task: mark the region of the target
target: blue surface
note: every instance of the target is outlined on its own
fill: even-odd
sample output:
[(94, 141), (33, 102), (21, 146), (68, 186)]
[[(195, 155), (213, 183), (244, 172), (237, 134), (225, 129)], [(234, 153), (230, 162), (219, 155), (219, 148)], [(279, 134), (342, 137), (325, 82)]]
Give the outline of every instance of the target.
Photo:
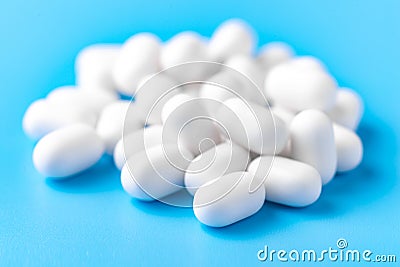
[[(200, 265), (231, 266), (272, 265), (277, 262), (258, 262), (256, 253), (266, 245), (273, 249), (308, 249), (322, 250), (335, 245), (338, 238), (344, 237), (352, 249), (369, 249), (378, 254), (396, 254), (400, 262), (399, 207), (400, 198), (399, 177), (399, 142), (400, 130), (398, 101), (400, 96), (399, 64), (400, 60), (400, 1), (342, 1), (255, 1), (250, 5), (247, 1), (235, 2), (200, 1), (196, 4), (185, 1), (61, 1), (26, 1), (17, 0), (0, 2), (0, 79), (1, 83), (0, 182), (0, 266), (40, 265), (47, 266), (56, 265), (75, 266), (102, 265), (163, 266)], [(165, 40), (181, 30), (195, 30), (208, 37), (219, 23), (230, 17), (243, 17), (260, 33), (260, 44), (273, 40), (285, 41), (293, 45), (298, 54), (311, 54), (322, 59), (341, 85), (353, 88), (361, 94), (366, 104), (366, 113), (358, 130), (365, 144), (365, 158), (360, 168), (339, 177), (323, 189), (322, 198), (313, 206), (303, 209), (295, 209), (269, 204), (252, 217), (225, 229), (213, 229), (200, 225), (190, 209), (180, 209), (157, 203), (147, 204), (133, 201), (123, 192), (119, 182), (119, 175), (107, 157), (90, 171), (70, 180), (62, 182), (47, 181), (33, 169), (31, 154), (34, 143), (24, 136), (21, 129), (21, 119), (28, 104), (57, 86), (74, 83), (74, 59), (79, 50), (92, 43), (111, 42), (122, 42), (137, 31), (152, 31)]]

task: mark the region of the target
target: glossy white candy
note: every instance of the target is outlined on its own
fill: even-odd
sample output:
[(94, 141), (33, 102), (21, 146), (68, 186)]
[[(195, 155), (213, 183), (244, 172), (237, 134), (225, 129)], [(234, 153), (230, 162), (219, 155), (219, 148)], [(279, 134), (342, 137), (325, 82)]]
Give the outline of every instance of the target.
[(256, 99), (263, 100), (263, 98), (260, 99), (261, 93), (257, 94), (254, 85), (252, 89), (248, 90), (248, 88), (242, 84), (243, 80), (241, 75), (232, 70), (226, 70), (218, 73), (209, 78), (206, 83), (201, 86), (199, 95), (201, 98), (210, 99), (206, 103), (206, 109), (209, 111), (210, 115), (214, 115), (219, 108), (222, 102), (230, 98), (237, 97), (242, 97), (246, 100), (252, 100)]
[(265, 105), (266, 101), (264, 97), (263, 91), (265, 75), (253, 59), (248, 56), (238, 55), (239, 56), (234, 56), (228, 59), (225, 63), (227, 66), (232, 68), (240, 73), (236, 76), (240, 81), (244, 92), (245, 90), (248, 96), (251, 92), (250, 100), (261, 105)]
[(261, 48), (258, 56), (257, 59), (258, 64), (266, 71), (268, 71), (279, 64), (287, 61), (291, 59), (294, 55), (294, 53), (291, 47), (285, 43), (277, 42), (273, 42), (267, 44), (262, 47)]
[[(170, 68), (183, 63), (198, 61), (208, 61), (209, 59), (206, 42), (200, 35), (194, 32), (183, 32), (176, 35), (167, 42), (163, 48), (160, 59), (162, 69)], [(207, 74), (206, 65), (200, 64), (193, 64), (186, 67), (175, 68), (168, 70), (168, 74), (175, 78), (177, 81), (196, 80), (204, 79)]]
[(129, 134), (128, 134), (119, 140), (115, 147), (113, 155), (115, 164), (118, 169), (122, 169), (122, 168), (126, 161), (126, 159), (143, 150), (162, 144), (162, 125), (153, 125), (142, 129), (140, 129)]
[(212, 37), (209, 43), (209, 52), (212, 59), (219, 62), (222, 62), (234, 55), (251, 55), (254, 49), (256, 43), (256, 39), (255, 35), (253, 31), (248, 24), (241, 20), (237, 19), (232, 19), (223, 23), (217, 28)]
[(336, 102), (334, 106), (328, 113), (332, 120), (339, 124), (340, 124), (348, 128), (353, 130), (357, 129), (359, 123), (363, 113), (364, 109), (362, 100), (358, 94), (350, 89), (343, 88), (337, 91), (337, 95)]
[(251, 102), (245, 102), (237, 98), (232, 98), (223, 102), (223, 103), (217, 113), (216, 118), (228, 131), (223, 133), (234, 142), (258, 154), (264, 154), (273, 155), (275, 152), (278, 153), (284, 148), (288, 137), (288, 130), (284, 122), (278, 117), (274, 117), (268, 108)]
[(337, 83), (327, 72), (320, 68), (314, 67), (307, 67), (305, 68), (297, 66), (294, 62), (289, 61), (273, 68), (268, 74), (265, 81), (265, 93), (272, 101), (275, 104), (295, 112), (301, 111), (307, 109), (317, 109), (326, 111), (333, 107), (336, 97), (336, 93)]
[(324, 64), (318, 59), (314, 57), (310, 56), (301, 56), (299, 57), (295, 57), (291, 59), (288, 63), (293, 67), (304, 70), (310, 70), (314, 69), (315, 70), (326, 71), (326, 68)]
[(80, 87), (91, 88), (98, 88), (107, 89), (113, 91), (116, 87), (112, 76), (112, 72), (114, 65), (115, 60), (118, 54), (120, 49), (120, 45), (104, 44), (100, 44), (96, 45), (92, 45), (83, 49), (78, 55), (76, 61), (75, 66), (76, 78), (76, 82)]
[(317, 110), (306, 110), (296, 115), (291, 124), (290, 130), (291, 150), (291, 154), (293, 159), (306, 163), (317, 169), (321, 176), (323, 184), (327, 184), (333, 177), (335, 173), (337, 164), (337, 157), (332, 123), (329, 117), (322, 112)]
[(116, 100), (120, 97), (114, 92), (110, 92), (102, 90), (89, 89), (85, 89), (80, 87), (70, 86), (63, 86), (57, 88), (50, 92), (47, 96), (47, 100), (52, 103), (56, 105), (62, 106), (69, 107), (79, 106), (80, 108), (95, 112), (96, 114), (100, 113), (103, 108), (107, 105)]
[(100, 159), (104, 152), (104, 145), (102, 141), (97, 135), (95, 131), (92, 127), (82, 124), (74, 124), (54, 131), (43, 137), (37, 144), (33, 153), (33, 161), (36, 169), (45, 176), (49, 177), (60, 178), (70, 176), (78, 173), (92, 166)]
[(297, 207), (301, 207), (309, 205), (315, 202), (320, 196), (322, 185), (321, 177), (316, 169), (309, 165), (301, 162), (286, 158), (277, 156), (263, 156), (257, 158), (250, 163), (247, 170), (265, 182), (264, 183), (266, 192), (266, 200), (289, 206)]
[(162, 113), (162, 117), (166, 142), (170, 143), (174, 143), (184, 147), (191, 151), (194, 155), (198, 155), (202, 151), (210, 149), (214, 145), (221, 142), (220, 134), (216, 125), (213, 120), (209, 117), (208, 113), (204, 107), (202, 99), (194, 98), (184, 94), (178, 94), (170, 99), (164, 106)]
[(214, 227), (223, 227), (244, 219), (256, 213), (262, 206), (265, 200), (265, 189), (263, 185), (253, 188), (251, 187), (257, 184), (257, 180), (253, 182), (254, 176), (248, 172), (234, 172), (216, 179), (204, 185), (198, 189), (194, 197), (193, 205), (194, 213), (197, 218), (201, 223)]
[(191, 195), (194, 195), (198, 188), (204, 184), (214, 179), (233, 172), (242, 171), (246, 170), (247, 165), (250, 159), (249, 152), (237, 145), (229, 142), (224, 142), (204, 152), (193, 160), (187, 168), (184, 181), (186, 188)]
[(148, 124), (162, 124), (161, 115), (162, 109), (165, 104), (169, 99), (177, 94), (178, 91), (175, 87), (179, 84), (164, 73), (159, 73), (155, 75), (146, 76), (140, 83), (135, 93), (135, 100), (134, 104), (137, 108), (138, 114), (135, 114), (135, 116), (139, 116)]
[[(134, 198), (146, 201), (157, 200), (181, 190), (184, 182), (184, 176), (185, 170), (190, 161), (194, 157), (187, 151), (184, 152), (185, 156), (189, 156), (188, 161), (184, 159), (175, 145), (160, 145), (137, 153), (130, 157), (122, 169), (121, 176), (121, 182), (124, 189), (128, 194)], [(168, 157), (164, 154), (166, 150)]]
[(69, 107), (61, 105), (57, 105), (48, 101), (49, 100), (40, 99), (31, 104), (25, 113), (23, 120), (23, 128), (26, 135), (35, 140), (39, 139), (45, 135), (53, 131), (65, 126), (77, 123), (83, 123), (88, 125), (94, 127), (96, 122), (97, 117), (95, 113), (80, 106), (71, 106)]
[(116, 101), (106, 106), (101, 113), (99, 119), (97, 123), (96, 130), (99, 136), (104, 140), (106, 147), (106, 152), (109, 154), (113, 154), (115, 146), (118, 141), (122, 136), (124, 129), (127, 133), (143, 128), (144, 125), (142, 121), (138, 120), (134, 120), (135, 116), (129, 116), (130, 120), (125, 122), (126, 115), (130, 101), (120, 100), (121, 101)]
[(337, 155), (337, 171), (342, 172), (349, 171), (357, 167), (360, 163), (362, 159), (363, 155), (363, 146), (361, 141), (357, 134), (345, 127), (335, 124), (333, 126), (334, 132)]
[(156, 73), (160, 68), (159, 64), (160, 46), (160, 42), (159, 38), (152, 34), (148, 33), (141, 33), (133, 36), (126, 41), (122, 46), (120, 52), (115, 61), (113, 72), (113, 77), (119, 91), (123, 94), (128, 95), (132, 95), (136, 89), (140, 80), (145, 76), (149, 74)]

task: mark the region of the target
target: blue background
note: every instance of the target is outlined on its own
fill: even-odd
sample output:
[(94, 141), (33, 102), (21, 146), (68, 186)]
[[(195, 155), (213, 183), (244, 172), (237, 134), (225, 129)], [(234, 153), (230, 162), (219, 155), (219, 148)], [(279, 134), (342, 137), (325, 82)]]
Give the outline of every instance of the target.
[[(398, 101), (400, 96), (399, 66), (400, 62), (400, 1), (281, 1), (219, 1), (135, 1), (1, 1), (0, 8), (0, 115), (0, 148), (0, 265), (105, 265), (162, 266), (201, 265), (230, 266), (273, 265), (257, 261), (257, 251), (267, 245), (272, 249), (311, 249), (320, 250), (336, 246), (336, 239), (344, 237), (352, 249), (369, 249), (378, 254), (396, 254), (400, 262), (399, 207), (399, 142), (400, 130)], [(112, 42), (121, 43), (134, 33), (148, 31), (156, 33), (164, 40), (183, 30), (195, 30), (208, 37), (219, 23), (231, 17), (239, 17), (248, 21), (259, 33), (260, 44), (275, 40), (285, 41), (292, 45), (298, 54), (311, 54), (323, 60), (341, 85), (353, 88), (361, 94), (366, 104), (366, 113), (358, 131), (364, 142), (365, 150), (364, 159), (360, 167), (349, 173), (338, 177), (323, 189), (322, 198), (314, 205), (304, 209), (293, 209), (271, 204), (266, 205), (254, 216), (230, 227), (219, 229), (204, 227), (195, 218), (191, 209), (180, 209), (157, 203), (142, 203), (132, 200), (122, 191), (117, 170), (113, 168), (110, 159), (105, 158), (96, 167), (74, 179), (58, 182), (46, 180), (33, 169), (31, 155), (34, 143), (25, 137), (21, 129), (22, 116), (29, 103), (58, 86), (74, 83), (74, 58), (81, 49), (93, 43)]]

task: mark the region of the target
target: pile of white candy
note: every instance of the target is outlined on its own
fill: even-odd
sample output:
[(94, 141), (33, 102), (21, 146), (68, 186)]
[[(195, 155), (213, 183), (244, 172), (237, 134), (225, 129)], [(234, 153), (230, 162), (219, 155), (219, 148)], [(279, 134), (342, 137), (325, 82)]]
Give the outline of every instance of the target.
[[(26, 134), (38, 142), (32, 155), (35, 168), (46, 177), (61, 178), (69, 177), (93, 166), (105, 153), (113, 155), (115, 164), (121, 171), (121, 182), (126, 192), (135, 198), (147, 201), (165, 197), (185, 188), (193, 197), (193, 207), (196, 217), (204, 224), (216, 227), (226, 226), (252, 215), (261, 208), (265, 200), (294, 207), (302, 207), (312, 204), (319, 198), (322, 186), (330, 182), (336, 173), (352, 170), (361, 162), (363, 151), (361, 140), (355, 132), (363, 112), (362, 99), (354, 92), (345, 88), (339, 88), (335, 80), (320, 61), (312, 57), (295, 57), (290, 47), (282, 43), (267, 43), (255, 57), (256, 38), (249, 26), (240, 20), (229, 20), (221, 25), (209, 40), (193, 32), (180, 33), (164, 44), (154, 35), (147, 33), (135, 34), (122, 45), (94, 45), (82, 50), (76, 61), (77, 85), (57, 88), (46, 97), (31, 104), (24, 116), (23, 127)], [(187, 120), (206, 114), (220, 123), (229, 134), (224, 133), (215, 125), (201, 121), (189, 125), (176, 142), (164, 140), (167, 129), (177, 132)], [(200, 78), (228, 87), (243, 98), (235, 97), (227, 91), (210, 84), (179, 88), (159, 101), (158, 97), (165, 89)], [(219, 62), (242, 73), (255, 83), (245, 83), (243, 76), (232, 75), (217, 64), (189, 64), (184, 69), (172, 66), (195, 61)], [(271, 105), (271, 110), (248, 84), (258, 86)], [(221, 102), (219, 106), (204, 106), (198, 98), (207, 98)], [(120, 99), (120, 94), (135, 97), (135, 102)], [(159, 105), (148, 114), (156, 100)], [(251, 188), (254, 182), (259, 182), (261, 186)], [(210, 163), (205, 168), (201, 163), (205, 160)], [(169, 71), (153, 74), (170, 67)], [(169, 164), (171, 159), (180, 165)], [(168, 147), (170, 154), (165, 157)]]

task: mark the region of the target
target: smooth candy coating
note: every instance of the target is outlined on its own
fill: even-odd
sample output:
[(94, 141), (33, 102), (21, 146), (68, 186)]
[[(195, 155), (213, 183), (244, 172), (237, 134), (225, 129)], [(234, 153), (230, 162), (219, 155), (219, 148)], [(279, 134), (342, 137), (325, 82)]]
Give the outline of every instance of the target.
[[(124, 126), (125, 122), (126, 114), (131, 101), (121, 100), (120, 101), (116, 101), (106, 106), (101, 113), (99, 119), (97, 123), (96, 130), (99, 136), (104, 140), (106, 147), (106, 152), (111, 155), (112, 155), (116, 144), (122, 136), (123, 132), (128, 133), (143, 128), (144, 125), (142, 121), (138, 120), (132, 120), (136, 117), (132, 116), (129, 116), (130, 120), (126, 122), (126, 126)], [(135, 112), (132, 109), (131, 112)]]
[(99, 44), (95, 45), (92, 45), (84, 49), (78, 54), (75, 65), (76, 79), (76, 84), (81, 87), (92, 88), (96, 88), (107, 89), (113, 91), (117, 89), (112, 76), (112, 71), (114, 66), (114, 62), (120, 50), (120, 45), (106, 44)]
[(139, 114), (135, 114), (135, 116), (139, 116), (148, 124), (162, 124), (161, 115), (162, 109), (165, 104), (169, 99), (177, 94), (177, 90), (175, 87), (178, 83), (169, 77), (164, 73), (158, 73), (158, 74), (146, 76), (140, 83), (135, 93), (135, 101), (134, 105), (137, 105), (137, 110)]
[(256, 213), (262, 207), (265, 200), (265, 189), (263, 185), (253, 189), (251, 185), (256, 184), (253, 180), (256, 180), (253, 175), (248, 172), (234, 172), (216, 179), (204, 185), (198, 189), (194, 197), (193, 205), (194, 213), (198, 220), (204, 224), (213, 227), (223, 227), (232, 224), (248, 217)]
[(300, 69), (307, 70), (313, 70), (311, 69), (317, 70), (326, 71), (326, 68), (322, 62), (318, 59), (314, 57), (310, 56), (299, 56), (301, 57), (296, 57), (294, 58), (290, 61), (289, 62), (291, 66)]
[(285, 62), (289, 60), (294, 56), (294, 52), (290, 46), (285, 43), (279, 42), (273, 42), (267, 44), (262, 47), (261, 48), (259, 53), (257, 57), (257, 61), (260, 66), (266, 71), (268, 71), (281, 63)]
[[(181, 32), (169, 40), (164, 46), (160, 57), (160, 61), (162, 69), (170, 68), (183, 63), (198, 61), (208, 61), (209, 59), (206, 42), (202, 36), (194, 32)], [(179, 81), (204, 79), (207, 74), (207, 65), (199, 64), (197, 65), (193, 64), (186, 67), (172, 68), (174, 69), (167, 70), (167, 73)]]
[(175, 143), (188, 149), (195, 156), (221, 142), (220, 134), (216, 125), (213, 120), (209, 118), (209, 115), (203, 104), (204, 100), (200, 98), (193, 98), (184, 94), (178, 94), (170, 99), (164, 106), (162, 113), (162, 117), (164, 129), (163, 136), (168, 143)]
[[(174, 193), (182, 189), (184, 178), (185, 169), (193, 158), (189, 151), (184, 152), (185, 156), (190, 155), (187, 161), (184, 159), (175, 145), (160, 145), (137, 153), (130, 157), (122, 169), (121, 176), (121, 182), (124, 189), (128, 194), (134, 198), (145, 201), (157, 200)], [(163, 153), (168, 150), (167, 156)]]
[(308, 109), (317, 109), (326, 111), (333, 107), (336, 97), (336, 93), (337, 83), (327, 72), (319, 68), (305, 68), (299, 67), (290, 61), (273, 68), (268, 74), (265, 81), (265, 94), (271, 99), (274, 104), (278, 105), (294, 112), (297, 112)]
[(242, 81), (240, 75), (233, 71), (228, 70), (219, 72), (211, 77), (206, 81), (209, 83), (205, 83), (201, 86), (199, 95), (201, 98), (210, 99), (209, 103), (207, 103), (206, 108), (209, 112), (210, 115), (214, 115), (219, 108), (223, 101), (227, 100), (227, 99), (240, 96), (246, 100), (259, 99), (261, 94), (254, 94), (255, 87), (252, 88), (252, 90), (247, 90), (247, 87), (243, 86)]
[(279, 153), (284, 147), (288, 138), (288, 130), (284, 122), (278, 117), (274, 117), (268, 108), (251, 102), (245, 102), (237, 98), (232, 98), (223, 102), (223, 103), (217, 113), (216, 118), (228, 131), (223, 133), (232, 139), (232, 141), (258, 154), (265, 154), (272, 155), (275, 153)]
[(121, 170), (126, 161), (126, 159), (143, 150), (162, 144), (162, 125), (152, 125), (150, 126), (133, 132), (125, 136), (119, 140), (115, 147), (114, 152), (114, 162), (117, 168)]
[(199, 187), (212, 180), (233, 172), (242, 171), (246, 170), (247, 165), (250, 159), (249, 152), (237, 145), (229, 142), (224, 142), (204, 152), (192, 161), (186, 170), (184, 182), (186, 188), (191, 195), (194, 195)]
[(357, 134), (345, 127), (341, 126), (335, 123), (333, 126), (337, 156), (337, 171), (342, 172), (349, 171), (357, 167), (360, 163), (362, 159), (363, 155), (363, 147), (361, 139), (359, 138)]
[(306, 163), (317, 169), (321, 176), (323, 185), (328, 183), (333, 177), (336, 171), (337, 161), (337, 157), (332, 123), (329, 117), (321, 111), (315, 110), (306, 110), (296, 115), (291, 124), (290, 130), (291, 150), (291, 154), (293, 159)]
[(355, 92), (351, 90), (346, 88), (341, 88), (343, 89), (338, 90), (337, 95), (336, 102), (334, 106), (328, 113), (332, 120), (337, 123), (342, 125), (352, 130), (358, 129), (357, 128), (363, 113), (364, 109), (363, 102), (360, 96)]
[(81, 106), (74, 106), (68, 107), (60, 105), (55, 105), (47, 100), (41, 99), (34, 102), (30, 105), (25, 113), (23, 120), (23, 127), (25, 134), (34, 140), (37, 140), (41, 138), (45, 135), (53, 131), (65, 126), (77, 123), (83, 123), (93, 127), (95, 126), (97, 118), (96, 114), (90, 111), (81, 108)]
[(80, 87), (70, 86), (63, 86), (57, 88), (52, 91), (47, 95), (46, 99), (56, 105), (60, 105), (70, 108), (68, 107), (78, 106), (89, 111), (95, 112), (96, 114), (100, 113), (103, 108), (112, 102), (116, 101), (119, 97), (115, 92), (105, 91), (104, 90), (86, 89)]
[(237, 75), (237, 77), (240, 81), (243, 87), (243, 91), (246, 91), (249, 96), (251, 91), (251, 96), (250, 100), (261, 105), (265, 105), (266, 101), (263, 93), (265, 75), (253, 59), (248, 56), (241, 55), (237, 55), (228, 59), (225, 64), (230, 67), (239, 72), (242, 75)]
[(104, 152), (104, 144), (92, 127), (82, 124), (75, 124), (56, 130), (43, 137), (37, 144), (33, 152), (33, 162), (37, 170), (46, 177), (60, 178), (67, 177), (78, 173), (92, 166), (100, 159)]
[(239, 19), (233, 19), (226, 21), (219, 26), (213, 34), (208, 46), (209, 53), (212, 59), (219, 62), (222, 62), (234, 55), (251, 55), (254, 49), (256, 41), (256, 38), (254, 33), (250, 26), (245, 22)]
[(309, 165), (301, 162), (286, 158), (277, 156), (263, 156), (257, 158), (250, 163), (246, 170), (265, 182), (264, 183), (266, 192), (266, 200), (293, 207), (303, 207), (314, 203), (319, 197), (321, 193), (322, 185), (321, 177), (316, 169)]
[(113, 75), (114, 80), (120, 93), (131, 96), (135, 91), (140, 79), (149, 74), (156, 73), (159, 69), (159, 60), (161, 45), (158, 37), (149, 33), (141, 33), (133, 36), (126, 41), (122, 46), (119, 54), (116, 59), (114, 64)]

